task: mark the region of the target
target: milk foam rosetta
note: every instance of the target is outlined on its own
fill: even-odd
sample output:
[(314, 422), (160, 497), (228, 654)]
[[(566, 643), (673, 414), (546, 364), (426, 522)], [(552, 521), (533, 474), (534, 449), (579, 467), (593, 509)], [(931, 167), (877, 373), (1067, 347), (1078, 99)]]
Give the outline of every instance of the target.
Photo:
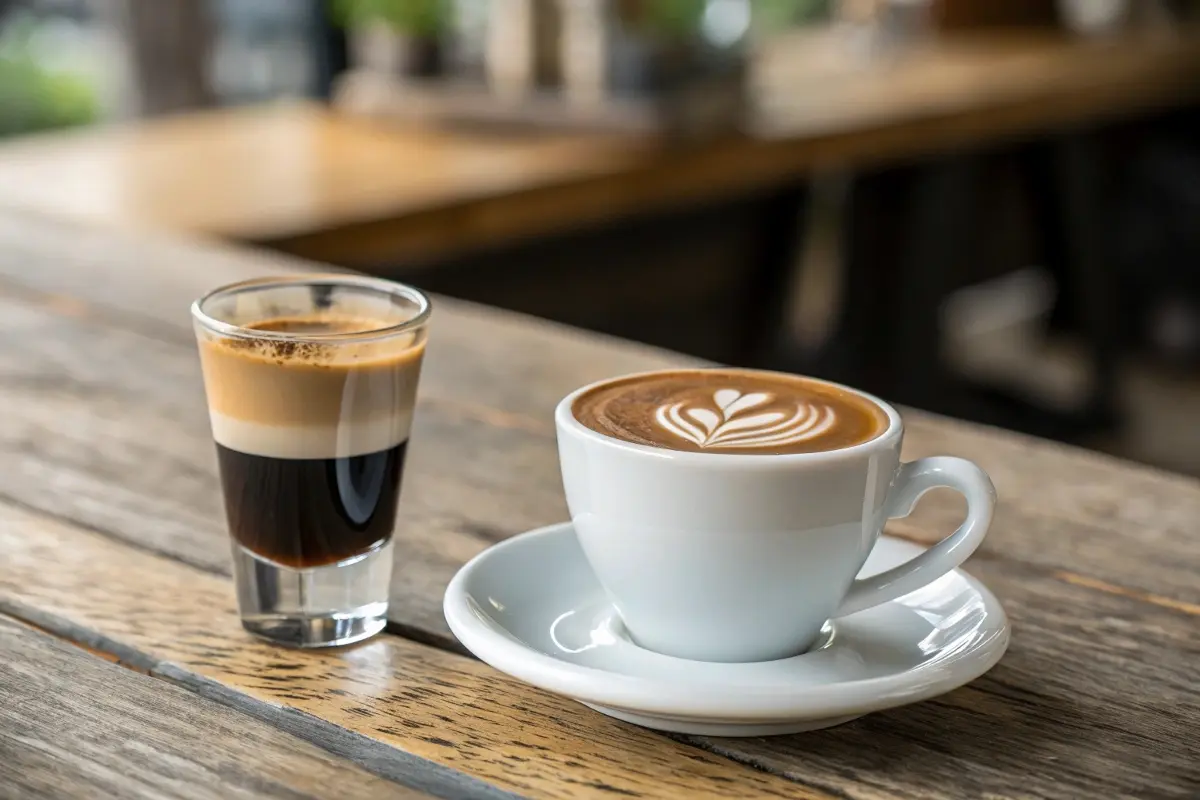
[(875, 403), (833, 385), (783, 374), (736, 370), (689, 370), (630, 377), (601, 385), (579, 397), (571, 410), (580, 422), (598, 432), (635, 443), (671, 449), (734, 454), (772, 454), (818, 452), (851, 446), (873, 439), (887, 429), (888, 417)]
[(728, 387), (714, 390), (710, 398), (704, 398), (702, 403), (679, 402), (660, 405), (655, 412), (655, 420), (663, 429), (704, 449), (724, 449), (740, 447), (765, 447), (788, 446), (820, 437), (838, 422), (838, 411), (832, 407), (821, 403), (801, 400), (780, 402), (776, 395), (765, 392), (742, 393), (739, 389)]
[[(291, 459), (345, 458), (387, 449), (408, 440), (424, 348), (424, 333), (414, 333), (371, 342), (327, 343), (273, 339), (201, 337), (200, 349), (214, 437), (218, 444), (246, 454)], [(287, 329), (282, 323), (269, 329)]]

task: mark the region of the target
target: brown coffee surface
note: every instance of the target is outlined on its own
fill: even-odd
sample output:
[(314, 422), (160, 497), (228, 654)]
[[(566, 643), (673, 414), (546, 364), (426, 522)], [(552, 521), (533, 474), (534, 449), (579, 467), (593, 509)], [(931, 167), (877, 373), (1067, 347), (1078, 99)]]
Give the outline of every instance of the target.
[(247, 330), (293, 334), (302, 336), (315, 334), (328, 335), (362, 333), (387, 327), (387, 323), (371, 318), (344, 316), (305, 316), (270, 319), (253, 322), (245, 326)]
[(729, 369), (671, 371), (617, 379), (594, 388), (575, 399), (571, 410), (578, 422), (599, 433), (628, 442), (679, 451), (751, 455), (809, 453), (836, 450), (867, 442), (881, 435), (889, 426), (889, 417), (876, 403), (839, 387), (816, 380), (778, 373)]

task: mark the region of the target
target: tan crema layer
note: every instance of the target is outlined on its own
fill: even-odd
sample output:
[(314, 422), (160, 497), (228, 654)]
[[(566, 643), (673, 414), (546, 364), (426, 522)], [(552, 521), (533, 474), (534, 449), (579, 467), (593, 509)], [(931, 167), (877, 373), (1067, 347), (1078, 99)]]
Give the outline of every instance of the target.
[[(823, 452), (846, 448), (872, 440), (889, 429), (889, 417), (878, 404), (839, 387), (811, 379), (774, 373), (728, 369), (674, 371), (614, 380), (586, 392), (574, 401), (572, 411), (578, 422), (599, 433), (628, 442), (672, 450), (735, 455), (755, 455)], [(786, 422), (799, 416), (802, 420), (789, 429)]]
[(248, 338), (221, 338), (206, 332), (201, 335), (200, 352), (214, 437), (219, 444), (245, 453), (283, 458), (326, 458), (359, 455), (395, 446), (408, 438), (424, 349), (424, 332), (410, 333), (372, 342), (323, 344)]

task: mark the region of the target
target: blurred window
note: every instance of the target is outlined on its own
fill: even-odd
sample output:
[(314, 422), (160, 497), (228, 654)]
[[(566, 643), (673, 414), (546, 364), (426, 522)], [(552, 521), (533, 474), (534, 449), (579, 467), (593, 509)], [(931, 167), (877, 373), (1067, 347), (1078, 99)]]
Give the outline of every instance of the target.
[(224, 104), (258, 102), (289, 96), (306, 96), (315, 93), (317, 78), (316, 25), (320, 4), (314, 0), (214, 0), (213, 7), (215, 37), (211, 67), (213, 89), (219, 102)]
[[(205, 63), (190, 65), (208, 86), (191, 94), (207, 103), (226, 105), (261, 102), (284, 97), (313, 95), (317, 90), (318, 68), (324, 43), (319, 40), (318, 23), (324, 0), (198, 0), (200, 13), (211, 24), (192, 27), (176, 20), (172, 30), (169, 3), (181, 0), (0, 0), (0, 137), (78, 125), (150, 111), (176, 110), (178, 103), (143, 102), (145, 95), (165, 88), (169, 96), (184, 79), (160, 73), (188, 70), (180, 61), (191, 50)], [(140, 28), (159, 41), (144, 42), (140, 60), (135, 54), (132, 14), (153, 18)], [(179, 47), (174, 36), (208, 37), (209, 41), (187, 41), (194, 47)], [(182, 92), (183, 107), (201, 102), (188, 103), (189, 92)]]
[(0, 0), (0, 137), (89, 123), (98, 118), (114, 85), (112, 73), (104, 68), (111, 63), (113, 42), (98, 32), (91, 3), (82, 0)]

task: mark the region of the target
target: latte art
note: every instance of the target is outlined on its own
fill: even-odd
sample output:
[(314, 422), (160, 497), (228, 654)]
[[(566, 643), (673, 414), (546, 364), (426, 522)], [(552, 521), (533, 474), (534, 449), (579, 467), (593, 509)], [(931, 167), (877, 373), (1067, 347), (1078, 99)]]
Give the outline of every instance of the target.
[(780, 373), (727, 369), (669, 371), (630, 376), (591, 387), (572, 401), (571, 411), (577, 421), (596, 432), (626, 442), (665, 449), (733, 455), (774, 455), (821, 452), (855, 446), (880, 436), (890, 425), (889, 417), (878, 404), (853, 391), (812, 379)]
[(811, 402), (797, 402), (793, 413), (760, 409), (775, 399), (771, 394), (760, 392), (744, 393), (734, 388), (723, 388), (712, 393), (712, 407), (691, 406), (685, 401), (658, 407), (654, 418), (665, 430), (704, 449), (763, 447), (781, 447), (820, 437), (836, 424), (837, 413), (829, 406)]

